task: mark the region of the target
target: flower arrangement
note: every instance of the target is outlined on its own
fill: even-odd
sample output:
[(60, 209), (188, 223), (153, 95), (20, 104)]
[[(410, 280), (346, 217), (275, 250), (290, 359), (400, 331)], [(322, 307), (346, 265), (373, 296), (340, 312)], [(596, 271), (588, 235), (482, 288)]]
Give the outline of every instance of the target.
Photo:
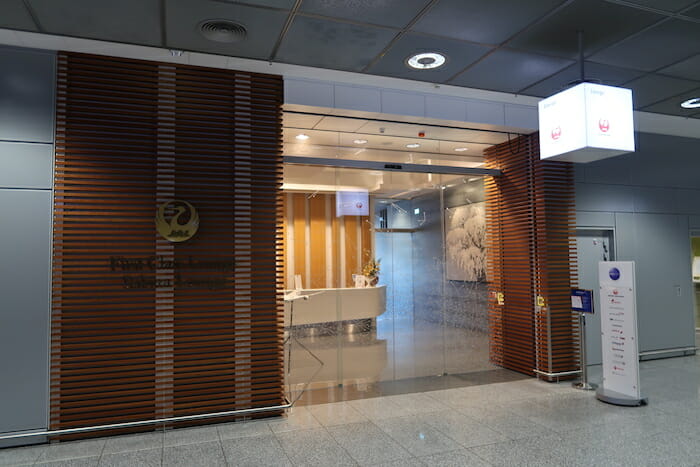
[(372, 259), (363, 267), (362, 272), (364, 276), (372, 278), (377, 277), (380, 271), (380, 265), (381, 259)]

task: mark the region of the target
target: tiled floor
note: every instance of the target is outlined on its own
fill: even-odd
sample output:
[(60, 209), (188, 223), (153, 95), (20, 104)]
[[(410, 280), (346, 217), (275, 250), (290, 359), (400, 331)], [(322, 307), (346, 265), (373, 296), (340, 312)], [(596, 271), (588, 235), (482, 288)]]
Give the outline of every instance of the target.
[[(247, 465), (252, 466), (309, 465), (466, 466), (700, 466), (700, 355), (641, 363), (642, 388), (651, 401), (646, 408), (625, 408), (608, 405), (596, 400), (593, 394), (572, 389), (569, 383), (551, 384), (529, 379), (315, 405), (294, 407), (287, 418), (205, 427), (43, 446), (0, 450), (0, 465), (93, 466), (200, 466)], [(600, 368), (593, 368), (592, 380), (599, 379)]]

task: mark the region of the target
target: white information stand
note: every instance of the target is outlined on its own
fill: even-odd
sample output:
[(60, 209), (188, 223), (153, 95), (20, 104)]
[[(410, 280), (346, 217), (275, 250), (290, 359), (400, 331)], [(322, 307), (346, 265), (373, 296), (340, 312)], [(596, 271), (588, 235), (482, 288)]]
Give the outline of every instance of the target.
[(597, 392), (597, 398), (602, 401), (616, 405), (631, 406), (638, 406), (647, 404), (647, 399), (642, 397), (640, 392), (635, 283), (635, 262), (599, 262), (599, 274), (601, 317), (602, 349), (603, 382)]

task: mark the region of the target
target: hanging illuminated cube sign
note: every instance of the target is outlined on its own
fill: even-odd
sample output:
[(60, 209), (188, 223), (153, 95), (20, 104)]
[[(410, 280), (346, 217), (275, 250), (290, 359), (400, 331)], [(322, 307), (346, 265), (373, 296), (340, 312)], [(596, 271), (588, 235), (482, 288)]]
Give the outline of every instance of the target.
[(627, 89), (584, 82), (561, 92), (539, 102), (539, 118), (540, 158), (583, 163), (607, 158), (635, 151), (634, 134), (632, 92)]

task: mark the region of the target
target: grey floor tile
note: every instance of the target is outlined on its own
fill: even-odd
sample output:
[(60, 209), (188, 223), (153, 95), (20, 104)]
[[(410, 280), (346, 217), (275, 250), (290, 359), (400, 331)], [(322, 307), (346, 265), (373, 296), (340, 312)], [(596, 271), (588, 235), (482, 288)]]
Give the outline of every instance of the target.
[(99, 457), (102, 453), (105, 443), (105, 439), (94, 439), (96, 440), (76, 441), (64, 442), (48, 445), (42, 452), (37, 460), (37, 463), (81, 458), (86, 457)]
[(43, 445), (39, 446), (22, 447), (12, 448), (8, 448), (0, 449), (0, 466), (20, 465), (33, 464), (38, 458), (46, 446)]
[(510, 438), (490, 428), (486, 425), (463, 414), (458, 411), (446, 411), (432, 414), (423, 415), (421, 419), (434, 428), (447, 435), (461, 445), (460, 447), (469, 447), (506, 441)]
[(328, 427), (327, 430), (340, 445), (359, 463), (363, 465), (378, 463), (413, 457), (410, 453), (374, 424), (369, 422), (364, 423), (350, 424), (332, 427)]
[(421, 456), (457, 450), (462, 447), (455, 441), (431, 425), (422, 418), (418, 417), (402, 417), (400, 418), (393, 418), (376, 421), (375, 424), (400, 444), (414, 456)]
[(195, 444), (189, 444), (166, 447), (163, 449), (162, 460), (162, 465), (170, 467), (221, 467), (226, 466), (226, 463), (220, 441)]
[(282, 448), (279, 441), (273, 434), (267, 435), (223, 440), (222, 444), (226, 460), (228, 465), (237, 466), (292, 466), (291, 462)]
[(354, 409), (358, 411), (371, 420), (375, 420), (394, 417), (401, 416), (402, 407), (387, 397), (376, 397), (378, 398), (363, 399), (351, 401), (347, 403)]
[(280, 433), (290, 431), (310, 429), (322, 427), (316, 418), (315, 418), (307, 407), (298, 406), (288, 410), (285, 417), (278, 418), (267, 422), (270, 429), (275, 433)]
[(162, 448), (155, 449), (103, 454), (99, 461), (99, 467), (131, 467), (135, 466), (144, 467), (160, 467), (162, 462)]
[(470, 451), (490, 464), (494, 466), (504, 467), (519, 466), (557, 466), (562, 464), (562, 458), (558, 451), (554, 451), (554, 447), (561, 442), (560, 438), (548, 436), (539, 438), (530, 438), (480, 446), (470, 448)]
[(392, 461), (384, 462), (376, 464), (371, 464), (375, 467), (425, 467), (429, 465), (423, 462), (419, 459), (414, 457), (414, 458), (403, 459)]
[(256, 420), (254, 421), (236, 422), (217, 425), (218, 432), (221, 439), (232, 439), (244, 437), (255, 436), (268, 435), (272, 433), (270, 429), (267, 421), (261, 420)]
[(324, 426), (332, 426), (353, 423), (358, 423), (368, 421), (367, 417), (346, 402), (335, 403), (316, 405), (308, 407), (312, 415)]
[(510, 439), (517, 439), (535, 436), (543, 436), (553, 434), (552, 430), (527, 419), (514, 414), (504, 409), (482, 408), (472, 407), (474, 408), (461, 409), (460, 412), (478, 421), (487, 427), (501, 434)]
[(220, 440), (216, 425), (209, 426), (192, 428), (181, 428), (165, 431), (163, 439), (163, 446), (167, 447), (190, 444), (195, 444), (216, 441)]
[(401, 395), (383, 397), (380, 402), (384, 403), (389, 402), (398, 406), (399, 409), (394, 416), (407, 416), (440, 411), (448, 409), (448, 406), (425, 394), (405, 394)]
[(278, 434), (277, 436), (282, 447), (291, 461), (295, 465), (322, 466), (356, 466), (357, 464), (339, 444), (335, 441), (325, 429), (321, 429), (303, 430)]
[(163, 432), (152, 432), (132, 435), (118, 436), (106, 438), (103, 454), (107, 454), (132, 451), (147, 450), (163, 447)]
[(41, 467), (94, 467), (98, 466), (99, 456), (94, 456), (92, 457), (88, 457), (69, 459), (53, 461), (44, 462), (33, 464)]
[(491, 465), (473, 453), (465, 449), (445, 453), (432, 455), (419, 458), (424, 464), (433, 467), (488, 467)]

